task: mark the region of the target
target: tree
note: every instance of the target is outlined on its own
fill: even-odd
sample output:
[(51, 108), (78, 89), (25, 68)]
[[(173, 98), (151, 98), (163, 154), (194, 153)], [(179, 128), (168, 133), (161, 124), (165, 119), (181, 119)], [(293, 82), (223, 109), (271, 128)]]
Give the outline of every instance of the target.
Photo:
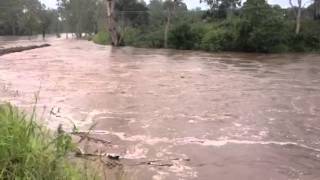
[[(41, 33), (42, 29), (48, 29), (51, 24), (45, 16), (50, 10), (46, 9), (44, 5), (41, 4), (39, 0), (12, 0), (8, 1), (4, 0), (0, 0), (0, 35), (30, 35), (38, 33)], [(50, 19), (56, 18), (55, 23), (58, 17), (50, 17)]]
[(294, 10), (296, 19), (296, 24), (295, 33), (297, 36), (300, 32), (301, 26), (301, 22), (302, 6), (302, 1), (304, 0), (295, 0), (297, 1), (297, 5), (294, 5), (293, 0), (289, 0), (289, 2), (291, 6)]
[(268, 52), (281, 51), (286, 48), (288, 38), (287, 27), (285, 23), (284, 16), (281, 7), (272, 7), (264, 0), (247, 0), (243, 7), (240, 21), (238, 25), (238, 29), (237, 48), (245, 51)]
[(168, 34), (170, 30), (170, 28), (171, 22), (173, 17), (174, 19), (175, 14), (178, 9), (186, 9), (186, 5), (184, 4), (182, 0), (166, 0), (164, 3), (164, 9), (166, 9), (166, 15), (167, 13), (166, 20), (166, 21), (164, 33), (164, 48), (167, 48), (168, 46)]
[(95, 14), (98, 5), (98, 1), (96, 0), (58, 0), (58, 10), (62, 21), (66, 23), (67, 25), (67, 31), (70, 31), (76, 33), (77, 38), (81, 38), (83, 33), (85, 33), (89, 34), (95, 31), (96, 31), (97, 21)]
[(46, 34), (49, 28), (51, 23), (52, 23), (52, 16), (55, 16), (52, 13), (54, 12), (47, 11), (43, 9), (40, 12), (39, 16), (40, 18), (40, 23), (42, 35), (43, 39), (45, 39)]
[(209, 7), (209, 14), (217, 18), (225, 18), (229, 15), (230, 16), (232, 15), (234, 10), (241, 5), (241, 0), (200, 0), (201, 3), (206, 3)]
[(166, 17), (165, 10), (163, 4), (164, 3), (160, 0), (151, 0), (148, 6), (149, 12), (149, 18), (150, 26), (151, 26), (153, 30), (155, 30), (160, 29), (158, 28), (164, 25), (162, 24), (166, 21)]
[(115, 6), (116, 12), (117, 12), (116, 16), (118, 17), (119, 21), (123, 21), (121, 23), (125, 26), (139, 27), (144, 26), (148, 24), (148, 20), (149, 15), (148, 13), (148, 9), (144, 1), (141, 2), (136, 0), (117, 0)]
[(314, 9), (314, 18), (316, 19), (320, 19), (320, 0), (314, 0), (314, 5), (313, 3)]
[(115, 0), (106, 0), (107, 18), (108, 29), (111, 36), (111, 42), (113, 46), (119, 46), (121, 43), (121, 38), (117, 21), (116, 22), (115, 5)]
[(18, 33), (19, 29), (19, 17), (23, 17), (23, 4), (21, 0), (12, 0), (8, 1), (0, 1), (1, 2), (1, 6), (0, 7), (4, 7), (2, 8), (1, 9), (1, 28), (0, 28), (3, 34), (15, 35)]

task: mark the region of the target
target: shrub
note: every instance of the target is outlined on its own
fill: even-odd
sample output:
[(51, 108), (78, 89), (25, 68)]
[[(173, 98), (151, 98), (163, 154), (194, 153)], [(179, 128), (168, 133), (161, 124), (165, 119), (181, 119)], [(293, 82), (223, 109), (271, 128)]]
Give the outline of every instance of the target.
[(290, 50), (296, 52), (303, 52), (308, 51), (308, 48), (306, 44), (304, 35), (302, 34), (297, 35), (293, 34), (290, 39)]
[(55, 135), (53, 135), (42, 127), (36, 124), (33, 115), (29, 118), (23, 113), (18, 110), (18, 109), (7, 104), (8, 105), (0, 105), (0, 179), (48, 179), (46, 180), (55, 179), (82, 179), (81, 172), (70, 163), (69, 162), (67, 156), (70, 153), (74, 146), (71, 142), (71, 137), (63, 133)]
[(123, 36), (122, 34), (124, 44), (127, 45), (132, 46), (139, 45), (140, 38), (139, 40), (140, 35), (140, 31), (138, 29), (134, 28), (128, 28), (124, 31)]
[(282, 47), (286, 46), (288, 40), (288, 36), (282, 25), (277, 23), (273, 24), (275, 22), (266, 22), (265, 24), (255, 28), (252, 30), (248, 39), (248, 45), (249, 49), (247, 50), (250, 50), (258, 52), (281, 52), (281, 50), (284, 50), (289, 48), (287, 48), (276, 49), (276, 47)]
[(211, 28), (213, 28), (212, 25), (208, 24), (209, 23), (205, 23), (199, 22), (201, 23), (196, 23), (191, 25), (191, 31), (193, 32), (194, 36), (194, 42), (193, 46), (195, 46), (192, 48), (197, 49), (201, 49), (201, 46), (202, 40), (205, 34), (209, 31), (210, 31)]
[(282, 9), (276, 6), (272, 7), (263, 0), (248, 0), (244, 5), (239, 21), (238, 21), (235, 29), (238, 33), (235, 45), (237, 49), (242, 51), (265, 52), (275, 52), (286, 51), (288, 50), (287, 46), (289, 37), (288, 36), (288, 24), (284, 18)]
[(145, 32), (145, 36), (144, 34), (140, 39), (140, 46), (145, 47), (158, 48), (162, 48), (164, 45), (164, 33), (163, 29), (160, 29), (156, 30), (151, 30), (147, 32)]
[(302, 29), (301, 34), (303, 37), (305, 46), (307, 46), (308, 50), (311, 51), (319, 51), (320, 47), (320, 25), (319, 21), (310, 20), (306, 20), (302, 22)]
[(222, 29), (211, 29), (210, 31), (205, 34), (202, 40), (201, 44), (201, 48), (208, 51), (219, 51), (224, 50), (225, 38), (226, 32)]
[(194, 48), (195, 40), (197, 34), (196, 34), (191, 30), (191, 26), (187, 24), (183, 24), (175, 27), (170, 31), (168, 41), (169, 46), (178, 49), (190, 49)]
[(106, 31), (99, 31), (93, 38), (93, 42), (97, 44), (105, 45), (110, 44), (110, 36), (108, 32)]

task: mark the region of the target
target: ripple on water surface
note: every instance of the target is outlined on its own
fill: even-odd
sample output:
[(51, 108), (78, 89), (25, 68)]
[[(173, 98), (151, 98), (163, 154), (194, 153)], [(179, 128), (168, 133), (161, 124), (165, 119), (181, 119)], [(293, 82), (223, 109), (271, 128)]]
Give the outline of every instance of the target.
[[(85, 41), (49, 39), (51, 47), (0, 56), (0, 93), (2, 101), (9, 101), (28, 110), (32, 107), (34, 100), (34, 93), (40, 90), (40, 98), (37, 105), (40, 112), (44, 111), (45, 123), (54, 130), (59, 124), (63, 124), (65, 129), (72, 129), (74, 124), (84, 132), (93, 123), (98, 123), (92, 132), (95, 136), (112, 141), (112, 148), (104, 148), (105, 153), (119, 153), (126, 165), (125, 172), (130, 179), (230, 179), (246, 180), (251, 179), (267, 180), (272, 179), (301, 179), (308, 180), (319, 179), (320, 157), (319, 146), (320, 128), (320, 66), (319, 55), (294, 54), (268, 55), (237, 53), (224, 53), (212, 54), (201, 52), (168, 50), (160, 49), (114, 48), (95, 45)], [(158, 163), (171, 165), (167, 166), (148, 165), (131, 168), (132, 163), (156, 159)]]

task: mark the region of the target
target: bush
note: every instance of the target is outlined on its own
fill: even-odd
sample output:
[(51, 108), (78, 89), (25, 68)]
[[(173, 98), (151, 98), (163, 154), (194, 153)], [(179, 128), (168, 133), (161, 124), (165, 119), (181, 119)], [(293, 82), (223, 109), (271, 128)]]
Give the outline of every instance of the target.
[(194, 42), (193, 46), (195, 46), (192, 48), (197, 49), (201, 49), (201, 46), (202, 40), (205, 34), (210, 31), (211, 28), (213, 28), (212, 25), (208, 24), (209, 23), (205, 23), (199, 22), (201, 23), (196, 23), (191, 25), (191, 31), (193, 32), (194, 36)]
[[(264, 23), (259, 26), (254, 28), (249, 37), (248, 42), (249, 47), (254, 51), (261, 52), (271, 52), (275, 51), (280, 52), (281, 49), (275, 49), (275, 47), (279, 47), (284, 46), (289, 43), (288, 42), (288, 38), (289, 39), (287, 30), (285, 26), (284, 27), (284, 22), (278, 19), (272, 19), (265, 20)], [(282, 48), (283, 50), (288, 48)]]
[(297, 35), (293, 34), (290, 39), (290, 50), (294, 52), (303, 52), (308, 51), (308, 48), (305, 41), (305, 37), (301, 34)]
[(309, 52), (310, 51), (319, 51), (320, 49), (320, 25), (319, 21), (309, 20), (304, 20), (302, 23), (302, 28), (301, 32), (299, 36), (303, 36), (299, 38), (301, 39), (299, 40), (303, 39), (303, 43)]
[(152, 48), (162, 48), (164, 43), (163, 38), (163, 32), (162, 30), (158, 30), (152, 31), (153, 30), (143, 31), (141, 30), (136, 28), (128, 27), (122, 34), (122, 36), (124, 44), (125, 45), (137, 47)]
[(71, 163), (69, 163), (67, 156), (70, 153), (74, 146), (71, 142), (71, 137), (63, 133), (54, 136), (42, 127), (38, 125), (34, 122), (34, 117), (27, 118), (27, 116), (16, 108), (8, 105), (0, 105), (0, 179), (44, 179), (48, 180), (53, 179), (82, 179), (82, 176), (79, 170), (73, 167)]
[(147, 32), (145, 32), (143, 36), (140, 39), (139, 46), (142, 47), (160, 48), (162, 48), (164, 45), (164, 33), (163, 29), (158, 29), (160, 30), (151, 30)]
[(140, 31), (138, 29), (134, 28), (127, 28), (123, 34), (122, 37), (123, 37), (123, 41), (125, 45), (134, 46), (140, 45), (139, 44), (140, 38), (139, 40), (140, 35)]
[(289, 25), (285, 19), (284, 20), (283, 11), (278, 7), (272, 7), (268, 5), (266, 1), (262, 0), (250, 0), (245, 3), (243, 7), (243, 11), (241, 16), (240, 21), (237, 26), (237, 30), (239, 34), (236, 45), (239, 49), (243, 51), (258, 52), (278, 52), (287, 51), (289, 48), (285, 46), (287, 46), (289, 38)]
[(110, 42), (110, 36), (108, 32), (106, 31), (99, 31), (93, 38), (93, 42), (97, 44), (105, 45), (110, 44), (111, 40)]
[(222, 29), (211, 29), (210, 31), (205, 34), (202, 40), (201, 44), (201, 48), (208, 51), (219, 51), (224, 50), (225, 38), (226, 32)]
[(191, 29), (190, 25), (186, 24), (182, 24), (175, 27), (170, 31), (168, 41), (169, 46), (178, 49), (190, 49), (194, 48), (195, 44), (195, 39), (197, 34), (194, 33)]

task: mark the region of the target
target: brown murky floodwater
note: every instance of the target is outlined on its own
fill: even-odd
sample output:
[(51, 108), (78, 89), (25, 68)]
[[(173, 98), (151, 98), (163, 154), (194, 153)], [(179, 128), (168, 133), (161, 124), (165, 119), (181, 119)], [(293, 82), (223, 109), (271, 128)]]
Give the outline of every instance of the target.
[(85, 129), (96, 121), (97, 125), (92, 133), (111, 141), (114, 146), (104, 151), (118, 153), (124, 160), (140, 161), (158, 159), (168, 162), (172, 166), (125, 166), (122, 173), (125, 179), (140, 179), (169, 180), (173, 179), (226, 180), (247, 180), (251, 179), (262, 180), (313, 180), (320, 179), (320, 55), (306, 54), (264, 55), (227, 53), (211, 54), (202, 52), (130, 48), (132, 47), (115, 48), (100, 46), (87, 41), (65, 40), (50, 40), (51, 47), (0, 56), (0, 95), (2, 101), (9, 101), (19, 106), (27, 108), (34, 103), (34, 93), (40, 89), (39, 111), (45, 109), (46, 119), (43, 123), (54, 129), (61, 123), (66, 129), (72, 127), (71, 120), (81, 129)]

